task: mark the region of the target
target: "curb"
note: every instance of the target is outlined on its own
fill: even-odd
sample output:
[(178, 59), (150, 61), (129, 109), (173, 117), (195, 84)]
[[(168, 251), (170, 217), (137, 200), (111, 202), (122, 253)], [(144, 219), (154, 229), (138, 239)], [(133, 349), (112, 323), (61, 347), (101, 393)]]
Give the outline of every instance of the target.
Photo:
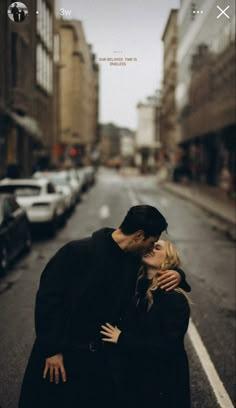
[(209, 214), (216, 218), (215, 220), (211, 220), (212, 227), (217, 229), (223, 232), (230, 238), (234, 241), (236, 240), (236, 230), (235, 219), (232, 221), (232, 217), (227, 214), (223, 214), (223, 213), (218, 211), (208, 204), (195, 197), (189, 192), (184, 192), (180, 191), (177, 187), (167, 184), (163, 184), (162, 186), (165, 190), (177, 195), (182, 198), (188, 199), (190, 201), (194, 204), (199, 206)]

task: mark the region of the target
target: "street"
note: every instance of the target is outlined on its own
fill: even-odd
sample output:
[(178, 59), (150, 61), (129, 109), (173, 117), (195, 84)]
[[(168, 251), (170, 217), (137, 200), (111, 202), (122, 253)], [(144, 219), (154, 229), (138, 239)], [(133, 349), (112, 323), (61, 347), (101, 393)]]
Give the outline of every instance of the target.
[[(153, 176), (123, 176), (114, 170), (105, 170), (101, 169), (94, 187), (84, 195), (65, 227), (59, 231), (54, 239), (37, 238), (30, 253), (16, 261), (9, 272), (0, 281), (0, 308), (1, 312), (0, 329), (1, 370), (0, 375), (0, 408), (16, 408), (23, 374), (34, 338), (34, 302), (41, 272), (49, 259), (58, 249), (68, 241), (90, 235), (95, 230), (105, 226), (118, 227), (130, 206), (137, 204), (148, 204), (156, 206), (166, 217), (169, 225), (168, 238), (176, 244), (183, 262), (182, 266), (192, 289), (190, 296), (193, 303), (191, 307), (192, 320), (213, 364), (215, 370), (224, 386), (223, 406), (229, 407), (228, 395), (234, 405), (235, 345), (234, 283), (235, 253), (234, 244), (219, 231), (212, 229), (208, 221), (208, 214), (193, 204), (178, 197), (158, 186)], [(215, 408), (219, 406), (215, 394), (218, 395), (217, 382), (211, 382), (203, 368), (197, 348), (194, 344), (195, 338), (188, 335), (185, 340), (188, 353), (190, 366), (193, 408)]]

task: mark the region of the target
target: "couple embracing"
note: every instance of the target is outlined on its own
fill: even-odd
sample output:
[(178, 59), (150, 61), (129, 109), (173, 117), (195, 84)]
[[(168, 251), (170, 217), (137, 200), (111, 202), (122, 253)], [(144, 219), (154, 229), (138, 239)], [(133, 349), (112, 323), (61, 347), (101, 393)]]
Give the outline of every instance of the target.
[(105, 408), (123, 406), (123, 408), (154, 406), (158, 408), (190, 408), (189, 374), (187, 357), (184, 347), (184, 336), (187, 330), (190, 312), (188, 298), (185, 292), (190, 290), (183, 271), (179, 268), (180, 260), (173, 243), (159, 239), (162, 232), (167, 229), (167, 223), (164, 217), (156, 208), (146, 205), (131, 207), (118, 229), (104, 228), (96, 232), (90, 237), (68, 243), (58, 251), (46, 266), (42, 274), (36, 298), (35, 317), (36, 338), (26, 370), (20, 395), (19, 408), (91, 408), (97, 406)]

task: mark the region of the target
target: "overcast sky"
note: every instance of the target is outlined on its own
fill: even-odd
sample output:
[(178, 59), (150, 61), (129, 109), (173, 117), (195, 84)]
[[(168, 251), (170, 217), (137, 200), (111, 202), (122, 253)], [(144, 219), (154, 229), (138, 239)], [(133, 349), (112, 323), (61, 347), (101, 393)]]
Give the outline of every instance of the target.
[(113, 122), (118, 125), (135, 129), (137, 125), (137, 113), (136, 106), (138, 102), (143, 100), (160, 86), (162, 78), (162, 43), (161, 38), (171, 8), (179, 8), (179, 0), (116, 0), (72, 0), (59, 0), (59, 7), (71, 11), (71, 18), (82, 20), (87, 40), (92, 45), (98, 59), (103, 58), (137, 58), (137, 62), (130, 62), (125, 66), (110, 66), (108, 62), (99, 62), (100, 70), (100, 119), (101, 123)]

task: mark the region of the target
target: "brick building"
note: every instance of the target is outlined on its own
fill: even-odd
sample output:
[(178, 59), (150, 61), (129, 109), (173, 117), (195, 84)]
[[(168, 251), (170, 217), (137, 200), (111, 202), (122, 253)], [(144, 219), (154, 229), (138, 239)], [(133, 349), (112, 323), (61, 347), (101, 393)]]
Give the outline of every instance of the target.
[(23, 1), (28, 9), (28, 15), (23, 23), (15, 23), (8, 18), (7, 11), (10, 1), (3, 1), (7, 13), (1, 13), (0, 20), (0, 51), (1, 67), (0, 106), (0, 156), (1, 164), (0, 176), (4, 176), (11, 168), (20, 176), (30, 175), (34, 167), (49, 164), (53, 143), (53, 99), (54, 77), (53, 73), (54, 67), (53, 57), (54, 47), (54, 0), (39, 0)]
[(163, 156), (170, 161), (171, 167), (173, 167), (175, 163), (175, 157), (176, 147), (179, 140), (180, 134), (179, 124), (177, 118), (177, 112), (175, 96), (177, 81), (177, 49), (178, 43), (177, 20), (178, 10), (172, 9), (170, 12), (163, 34), (162, 39), (164, 48), (163, 71), (162, 97), (161, 118), (161, 130), (160, 137)]
[(99, 71), (91, 45), (88, 44), (84, 33), (82, 22), (75, 20), (61, 20), (60, 25), (61, 61), (60, 86), (61, 116), (61, 131), (60, 140), (65, 160), (69, 155), (70, 150), (77, 151), (77, 164), (84, 164), (90, 162), (92, 156), (96, 145), (98, 141), (98, 114), (99, 82)]

